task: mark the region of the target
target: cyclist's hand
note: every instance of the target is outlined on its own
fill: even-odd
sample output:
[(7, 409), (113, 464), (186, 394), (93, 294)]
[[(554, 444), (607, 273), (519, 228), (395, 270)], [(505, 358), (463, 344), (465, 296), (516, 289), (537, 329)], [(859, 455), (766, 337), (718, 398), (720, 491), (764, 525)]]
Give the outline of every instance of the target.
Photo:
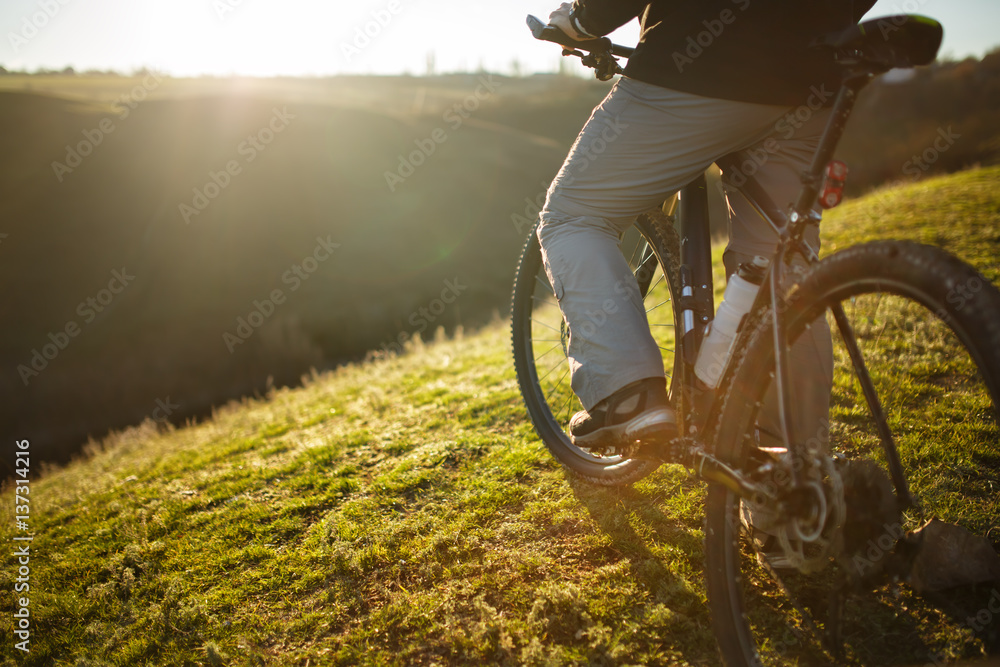
[(573, 26), (570, 16), (573, 7), (572, 3), (564, 2), (559, 8), (551, 13), (549, 17), (549, 25), (559, 28), (570, 37), (577, 41), (585, 41), (595, 39), (594, 37), (581, 33)]

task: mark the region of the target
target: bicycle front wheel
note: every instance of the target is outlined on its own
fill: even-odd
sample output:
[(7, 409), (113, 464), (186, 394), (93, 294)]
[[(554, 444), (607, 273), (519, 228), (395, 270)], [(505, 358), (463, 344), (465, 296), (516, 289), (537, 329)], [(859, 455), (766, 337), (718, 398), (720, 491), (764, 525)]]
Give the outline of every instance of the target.
[[(536, 234), (532, 233), (527, 240), (518, 267), (512, 296), (512, 343), (515, 367), (521, 392), (533, 424), (543, 442), (556, 459), (576, 475), (592, 483), (611, 486), (632, 483), (656, 469), (657, 463), (616, 456), (604, 455), (574, 445), (569, 438), (569, 422), (573, 414), (583, 408), (570, 386), (570, 370), (567, 358), (568, 330), (543, 267), (541, 253)], [(637, 218), (632, 228), (622, 236), (620, 247), (637, 281), (646, 309), (651, 331), (664, 356), (664, 366), (671, 375), (679, 349), (675, 336), (677, 275), (679, 263), (678, 237), (670, 218), (657, 209)]]
[[(839, 481), (843, 512), (838, 545), (812, 570), (797, 566), (786, 544), (768, 550), (736, 495), (711, 484), (706, 505), (706, 576), (713, 624), (728, 666), (796, 664), (937, 665), (998, 655), (1000, 646), (1000, 532), (1000, 293), (980, 273), (939, 249), (907, 242), (880, 242), (850, 248), (821, 262), (791, 294), (785, 324), (790, 345), (818, 318), (826, 316), (834, 333), (834, 379), (828, 440), (838, 459), (822, 452)], [(716, 440), (718, 458), (750, 475), (766, 458), (756, 428), (758, 409), (774, 378), (774, 348), (770, 317), (766, 317), (746, 346), (734, 352), (739, 366), (725, 389)], [(848, 354), (849, 339), (856, 339), (863, 364)]]

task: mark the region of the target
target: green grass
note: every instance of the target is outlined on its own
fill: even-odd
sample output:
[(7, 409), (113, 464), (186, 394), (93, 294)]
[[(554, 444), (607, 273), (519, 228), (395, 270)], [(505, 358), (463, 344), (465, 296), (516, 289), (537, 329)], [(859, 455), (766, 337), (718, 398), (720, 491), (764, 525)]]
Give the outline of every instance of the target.
[[(307, 379), (306, 386), (227, 406), (204, 423), (160, 432), (150, 421), (88, 448), (87, 456), (61, 469), (32, 470), (31, 653), (13, 651), (9, 597), (4, 597), (1, 654), (27, 665), (304, 664), (718, 664), (702, 573), (702, 486), (678, 467), (665, 467), (630, 488), (606, 491), (575, 482), (554, 462), (533, 433), (514, 381), (505, 323), (497, 323), (472, 336), (413, 347), (409, 354), (346, 367)], [(997, 280), (1000, 233), (1000, 170), (992, 168), (884, 191), (836, 210), (825, 224), (827, 249), (881, 236), (909, 237), (941, 244)], [(1, 539), (11, 544), (12, 490), (6, 489), (0, 522)], [(0, 572), (0, 588), (12, 591), (16, 570), (9, 558)]]

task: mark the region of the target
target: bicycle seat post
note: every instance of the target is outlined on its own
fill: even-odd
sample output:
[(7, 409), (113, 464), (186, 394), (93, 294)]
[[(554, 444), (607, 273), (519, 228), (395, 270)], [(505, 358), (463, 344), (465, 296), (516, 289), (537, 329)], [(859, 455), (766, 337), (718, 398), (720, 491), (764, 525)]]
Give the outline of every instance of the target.
[(798, 233), (809, 219), (823, 183), (825, 170), (827, 166), (833, 158), (837, 147), (842, 137), (860, 91), (872, 79), (872, 75), (865, 73), (847, 77), (842, 84), (835, 101), (829, 118), (809, 169), (802, 174), (802, 189), (792, 211), (791, 219), (792, 237), (799, 238)]

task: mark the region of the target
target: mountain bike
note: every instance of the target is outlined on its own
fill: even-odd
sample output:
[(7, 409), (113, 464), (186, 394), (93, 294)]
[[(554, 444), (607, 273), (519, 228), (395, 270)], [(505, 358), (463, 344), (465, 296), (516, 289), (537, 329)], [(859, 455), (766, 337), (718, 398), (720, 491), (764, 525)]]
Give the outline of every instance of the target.
[[(680, 436), (645, 439), (613, 452), (576, 447), (568, 435), (569, 418), (581, 407), (569, 384), (568, 330), (545, 272), (536, 234), (528, 236), (517, 268), (512, 301), (512, 344), (518, 382), (530, 417), (545, 447), (573, 474), (598, 485), (630, 484), (665, 463), (685, 465), (708, 484), (705, 508), (705, 567), (708, 602), (722, 657), (727, 665), (796, 664), (934, 664), (1000, 654), (1000, 446), (1000, 292), (977, 270), (938, 248), (907, 241), (870, 241), (821, 258), (804, 239), (808, 228), (821, 222), (815, 203), (836, 204), (844, 186), (832, 158), (858, 94), (876, 76), (893, 68), (926, 65), (936, 58), (943, 32), (937, 21), (906, 14), (863, 23), (823, 41), (843, 67), (843, 81), (797, 200), (787, 212), (775, 204), (751, 176), (738, 190), (777, 234), (777, 243), (752, 307), (742, 321), (714, 392), (695, 379), (694, 364), (715, 310), (705, 176), (700, 176), (658, 208), (638, 217), (619, 242), (646, 304), (650, 329), (662, 350)], [(792, 439), (789, 347), (824, 317), (834, 335), (834, 378), (828, 427), (814, 438)], [(623, 72), (618, 62), (633, 52), (606, 39), (578, 42), (531, 16), (527, 22), (536, 38), (556, 42), (607, 81)], [(770, 391), (781, 413), (779, 433), (764, 431), (758, 418)], [(722, 171), (739, 168), (730, 155), (715, 161)]]

